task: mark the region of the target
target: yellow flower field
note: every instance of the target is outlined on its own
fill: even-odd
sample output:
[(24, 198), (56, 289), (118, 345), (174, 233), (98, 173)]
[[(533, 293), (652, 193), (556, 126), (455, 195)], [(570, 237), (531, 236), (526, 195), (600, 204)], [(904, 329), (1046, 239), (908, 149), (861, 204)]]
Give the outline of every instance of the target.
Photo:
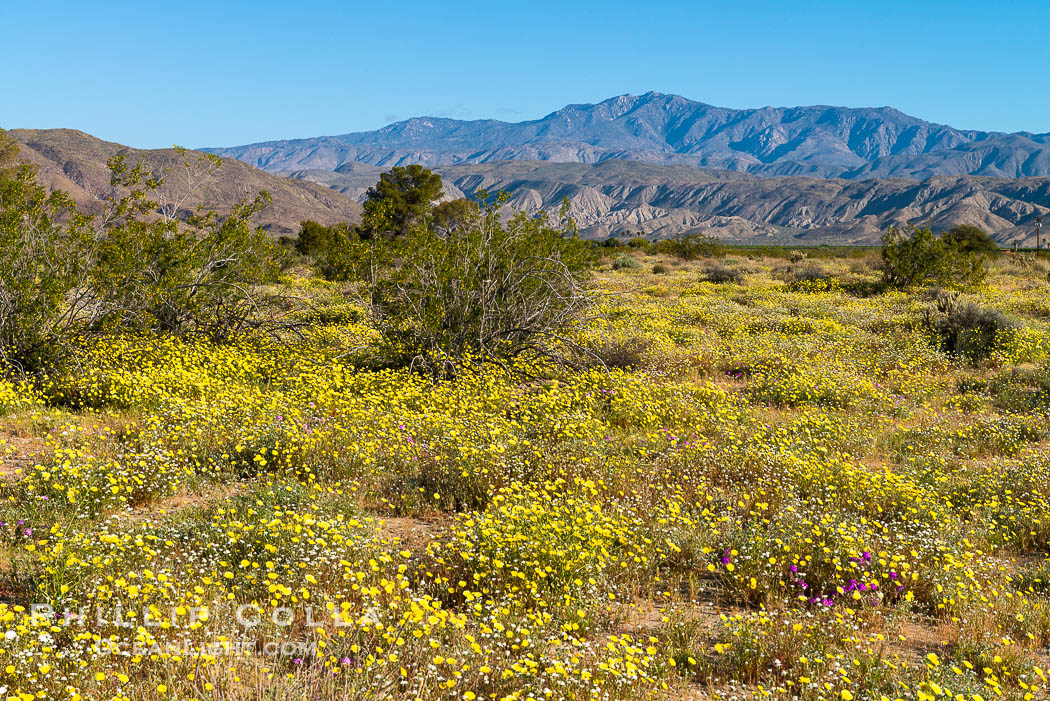
[(996, 261), (987, 285), (966, 298), (1004, 312), (1017, 322), (979, 362), (948, 352), (922, 321), (933, 303), (928, 292), (863, 295), (857, 283), (876, 276), (863, 258), (827, 260), (835, 284), (785, 283), (785, 260), (737, 255), (727, 263), (747, 271), (743, 283), (706, 283), (700, 264), (669, 264), (668, 274), (649, 273), (654, 259), (639, 255), (643, 268), (599, 271), (603, 313), (576, 336), (611, 362), (562, 367), (522, 357), (515, 368), (481, 364), (454, 380), (437, 380), (375, 363), (375, 334), (326, 283), (289, 276), (280, 283), (333, 309), (301, 334), (218, 345), (202, 339), (113, 335), (83, 343), (81, 363), (63, 377), (32, 386), (0, 379), (2, 593), (0, 602), (0, 699), (706, 699), (710, 698), (1027, 700), (1050, 697), (1050, 288), (1044, 262)]

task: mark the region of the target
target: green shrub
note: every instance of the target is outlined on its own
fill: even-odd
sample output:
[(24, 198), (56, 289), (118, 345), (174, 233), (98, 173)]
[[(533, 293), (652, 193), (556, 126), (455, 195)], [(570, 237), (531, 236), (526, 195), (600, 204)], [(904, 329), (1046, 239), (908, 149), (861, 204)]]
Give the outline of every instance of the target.
[[(130, 167), (122, 154), (108, 161), (114, 194), (102, 201), (103, 215), (94, 220), (77, 212), (70, 198), (59, 190), (49, 194), (36, 181), (32, 170), (25, 166), (16, 177), (0, 179), (0, 249), (19, 253), (0, 257), (0, 359), (4, 372), (42, 373), (60, 364), (84, 334), (115, 329), (204, 333), (220, 340), (270, 323), (256, 289), (260, 283), (276, 281), (285, 252), (249, 220), (270, 202), (267, 192), (241, 202), (222, 215), (202, 208), (184, 219), (177, 194), (164, 203), (153, 200), (163, 181), (141, 163)], [(222, 164), (212, 155), (189, 157), (184, 149), (177, 149), (187, 170), (184, 180), (190, 190), (209, 180)]]
[(561, 224), (552, 225), (547, 218), (519, 213), (508, 220), (500, 214), (507, 198), (502, 195), (452, 231), (441, 233), (430, 227), (417, 228), (397, 239), (376, 238), (362, 243), (368, 259), (387, 263), (363, 266), (370, 272), (362, 279), (363, 302), (383, 340), (390, 363), (425, 369), (437, 376), (457, 374), (474, 358), (500, 361), (531, 353), (562, 358), (573, 344), (566, 331), (579, 322), (593, 299), (584, 284), (594, 263), (594, 251), (576, 236), (572, 221), (563, 217)]
[(641, 267), (641, 265), (634, 257), (624, 255), (626, 256), (620, 256), (612, 262), (612, 270), (618, 270), (637, 269)]
[[(121, 154), (109, 160), (113, 184), (126, 192), (115, 204), (111, 224), (100, 237), (90, 278), (94, 299), (95, 325), (104, 328), (138, 328), (170, 333), (201, 332), (217, 340), (228, 339), (260, 323), (260, 304), (253, 288), (260, 283), (276, 281), (280, 269), (279, 246), (262, 231), (251, 224), (251, 219), (271, 202), (266, 191), (238, 203), (223, 217), (212, 211), (198, 212), (183, 223), (173, 215), (154, 218), (148, 215), (164, 208), (149, 199), (161, 182), (139, 164), (130, 168)], [(184, 162), (191, 174), (201, 167), (210, 173), (222, 165), (216, 156), (204, 155)]]
[(997, 406), (1010, 411), (1032, 411), (1050, 406), (1050, 367), (1039, 368), (1014, 368), (991, 379), (984, 388), (994, 399)]
[(384, 253), (382, 246), (372, 245), (372, 238), (362, 238), (360, 231), (347, 228), (336, 230), (329, 246), (316, 257), (317, 268), (323, 278), (329, 281), (343, 282), (366, 277), (369, 273), (372, 264), (386, 264), (390, 262), (376, 258), (376, 254)]
[(945, 294), (936, 301), (936, 312), (927, 313), (925, 322), (928, 328), (940, 337), (943, 347), (947, 352), (961, 355), (975, 361), (988, 357), (996, 348), (1003, 334), (1017, 326), (1001, 312), (994, 309), (982, 307), (969, 302), (959, 302), (957, 295)]
[(738, 269), (719, 264), (712, 264), (707, 267), (704, 272), (704, 278), (709, 282), (719, 284), (732, 283), (737, 284), (743, 281), (743, 273)]
[(653, 265), (652, 272), (655, 274), (665, 274), (669, 272), (669, 270), (667, 266), (663, 264), (657, 264)]
[(294, 248), (301, 255), (324, 255), (335, 246), (344, 241), (349, 234), (349, 227), (345, 224), (340, 224), (328, 227), (311, 220), (307, 220), (300, 223), (300, 231), (294, 242)]
[(726, 250), (725, 246), (718, 238), (700, 234), (687, 235), (663, 240), (654, 246), (655, 251), (668, 254), (684, 260), (695, 260), (700, 258), (722, 256)]
[(888, 286), (901, 289), (932, 283), (952, 287), (965, 287), (978, 285), (985, 279), (987, 272), (984, 256), (970, 251), (955, 239), (937, 237), (928, 229), (903, 230), (892, 227), (883, 240), (882, 255), (884, 280)]
[(75, 309), (84, 294), (84, 279), (89, 269), (90, 233), (87, 219), (77, 213), (71, 199), (60, 191), (48, 192), (36, 182), (35, 175), (29, 167), (23, 167), (14, 178), (0, 179), (0, 249), (6, 253), (0, 256), (0, 363), (0, 374), (13, 370), (22, 374), (33, 374), (59, 362), (75, 330), (76, 318), (69, 311), (71, 303)]
[(443, 188), (441, 176), (420, 165), (412, 164), (407, 166), (395, 166), (389, 171), (382, 173), (377, 184), (368, 190), (363, 205), (363, 226), (372, 233), (399, 236), (407, 235), (413, 228), (427, 221), (433, 214), (435, 202), (442, 196)]
[(999, 254), (1000, 250), (998, 245), (993, 238), (977, 226), (969, 225), (957, 225), (942, 235), (943, 240), (955, 246), (962, 251), (995, 255)]

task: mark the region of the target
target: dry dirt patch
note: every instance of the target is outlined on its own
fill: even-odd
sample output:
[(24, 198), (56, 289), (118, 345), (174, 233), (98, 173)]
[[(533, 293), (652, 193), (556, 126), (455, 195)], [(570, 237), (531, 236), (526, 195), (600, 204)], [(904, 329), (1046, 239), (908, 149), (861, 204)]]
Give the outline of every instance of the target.
[(44, 447), (44, 442), (41, 438), (24, 433), (16, 429), (0, 429), (0, 479), (12, 479), (18, 470), (25, 471), (37, 464)]

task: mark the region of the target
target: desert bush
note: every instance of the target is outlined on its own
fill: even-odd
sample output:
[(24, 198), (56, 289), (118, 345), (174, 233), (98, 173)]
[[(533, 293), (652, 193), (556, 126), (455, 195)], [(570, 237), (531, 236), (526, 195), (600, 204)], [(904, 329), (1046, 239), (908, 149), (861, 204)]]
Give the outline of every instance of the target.
[(980, 284), (985, 278), (987, 273), (984, 256), (971, 251), (954, 239), (937, 237), (928, 229), (917, 229), (905, 230), (892, 227), (883, 239), (882, 255), (884, 280), (888, 286), (901, 289), (929, 283), (955, 287), (966, 287)]
[(720, 284), (729, 283), (739, 284), (743, 279), (743, 273), (738, 269), (719, 264), (712, 264), (707, 267), (704, 272), (704, 278), (709, 282)]
[(368, 238), (362, 238), (360, 231), (348, 228), (338, 230), (329, 246), (315, 258), (317, 270), (324, 279), (333, 282), (343, 282), (368, 277), (372, 267), (391, 264), (388, 247), (381, 246), (379, 241), (373, 242)]
[(983, 389), (993, 396), (996, 404), (1001, 408), (1013, 411), (1030, 411), (1050, 406), (1050, 368), (1041, 367), (1039, 368), (1014, 368), (989, 380)]
[(652, 272), (655, 274), (665, 274), (669, 272), (669, 268), (663, 264), (658, 263), (653, 265)]
[(334, 247), (343, 242), (350, 232), (348, 224), (339, 224), (332, 226), (325, 226), (311, 220), (307, 220), (300, 223), (300, 231), (293, 243), (295, 249), (300, 255), (309, 256), (322, 256), (326, 254)]
[(634, 258), (630, 256), (620, 256), (613, 261), (611, 266), (613, 270), (618, 270), (637, 269), (641, 267), (641, 264)]
[[(282, 262), (279, 246), (249, 221), (270, 202), (266, 192), (236, 205), (226, 214), (200, 209), (186, 219), (179, 199), (162, 203), (153, 199), (164, 180), (141, 164), (130, 166), (121, 154), (109, 160), (113, 191), (102, 200), (103, 214), (95, 219), (79, 214), (68, 196), (58, 191), (49, 194), (36, 182), (32, 170), (24, 167), (17, 177), (0, 181), (0, 243), (5, 250), (20, 251), (18, 256), (4, 256), (0, 266), (0, 353), (7, 367), (29, 373), (45, 371), (60, 364), (84, 334), (119, 329), (178, 333), (203, 332), (218, 340), (267, 323), (255, 288), (261, 283), (276, 280)], [(182, 149), (189, 187), (198, 188), (220, 168), (221, 161), (213, 156), (188, 157)]]
[(630, 336), (628, 337), (604, 337), (598, 342), (585, 348), (584, 352), (580, 354), (581, 365), (600, 365), (607, 368), (630, 369), (640, 367), (646, 352), (652, 344), (647, 338), (640, 336)]
[[(108, 227), (100, 234), (90, 277), (92, 313), (94, 326), (147, 329), (168, 333), (202, 332), (216, 339), (227, 339), (261, 323), (259, 299), (253, 289), (259, 283), (276, 280), (280, 269), (278, 246), (262, 230), (251, 226), (251, 219), (269, 204), (270, 196), (265, 192), (236, 204), (223, 218), (213, 211), (201, 211), (181, 222), (173, 211), (150, 199), (162, 181), (139, 165), (129, 166), (121, 155), (109, 161), (113, 184), (124, 196), (114, 201)], [(186, 168), (207, 178), (222, 164), (216, 157), (203, 156), (183, 162)]]
[(390, 171), (382, 173), (377, 184), (367, 191), (364, 203), (364, 222), (367, 229), (374, 233), (381, 233), (391, 236), (405, 236), (416, 226), (427, 220), (433, 213), (433, 204), (443, 195), (441, 176), (418, 164), (412, 164), (407, 166), (394, 166)]
[(848, 267), (850, 273), (857, 275), (866, 275), (871, 273), (874, 269), (871, 261), (861, 260), (854, 260), (856, 261), (851, 261)]
[(83, 282), (91, 261), (91, 237), (87, 219), (78, 214), (70, 198), (60, 191), (48, 193), (36, 181), (33, 171), (26, 166), (13, 178), (0, 180), (0, 250), (18, 253), (0, 256), (0, 359), (7, 368), (25, 374), (31, 374), (53, 365), (61, 359), (75, 330), (77, 315), (84, 301)]
[(726, 246), (717, 238), (701, 234), (691, 234), (683, 236), (662, 240), (654, 246), (654, 250), (671, 255), (684, 260), (695, 260), (700, 258), (720, 256), (725, 254)]
[(471, 356), (500, 362), (529, 352), (564, 360), (564, 349), (575, 345), (565, 332), (582, 319), (593, 298), (584, 283), (594, 262), (593, 253), (575, 234), (575, 227), (564, 211), (562, 221), (554, 226), (546, 216), (530, 217), (521, 212), (505, 221), (499, 214), (507, 199), (503, 194), (462, 226), (443, 234), (429, 227), (419, 227), (406, 236), (391, 240), (377, 238), (362, 243), (363, 301), (384, 341), (389, 361), (424, 369), (436, 375), (456, 374)]
[(7, 133), (4, 129), (0, 128), (0, 179), (5, 179), (15, 176), (18, 171), (17, 160), (19, 152), (19, 146), (17, 141)]
[(998, 310), (978, 306), (970, 302), (961, 302), (956, 294), (944, 293), (935, 302), (935, 310), (927, 312), (925, 319), (925, 325), (940, 338), (943, 347), (947, 352), (962, 355), (974, 361), (987, 357), (995, 350), (1004, 333), (1014, 328), (1016, 324)]
[(984, 253), (994, 255), (998, 255), (1000, 251), (999, 246), (991, 236), (977, 226), (971, 225), (957, 225), (942, 235), (943, 240), (964, 251), (976, 253)]
[(832, 279), (831, 275), (818, 265), (814, 264), (805, 264), (807, 265), (793, 266), (789, 271), (789, 282), (805, 282), (828, 281)]
[(816, 264), (810, 263), (792, 266), (786, 273), (787, 282), (786, 289), (792, 292), (819, 293), (824, 292), (835, 292), (842, 291), (842, 287), (832, 275)]

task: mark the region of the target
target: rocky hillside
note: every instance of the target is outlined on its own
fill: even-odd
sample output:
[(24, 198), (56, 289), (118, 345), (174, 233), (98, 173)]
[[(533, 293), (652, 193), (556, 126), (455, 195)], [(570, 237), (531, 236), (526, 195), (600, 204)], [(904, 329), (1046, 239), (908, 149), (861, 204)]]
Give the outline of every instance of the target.
[[(606, 161), (596, 164), (515, 161), (439, 167), (449, 197), (471, 196), (479, 189), (508, 191), (512, 207), (532, 212), (542, 209), (554, 212), (567, 196), (584, 236), (604, 237), (614, 232), (641, 232), (660, 237), (702, 230), (732, 240), (751, 242), (782, 242), (801, 239), (811, 243), (875, 243), (888, 226), (912, 223), (945, 229), (957, 224), (975, 224), (994, 234), (1003, 245), (1034, 244), (1033, 216), (1040, 214), (1050, 217), (1050, 178), (1011, 179), (967, 176), (939, 176), (920, 181), (900, 178), (854, 181), (793, 176), (761, 178), (732, 171), (716, 171), (624, 161)], [(292, 172), (293, 177), (314, 180), (360, 200), (383, 168), (353, 163), (340, 166), (338, 171), (306, 170)]]
[[(90, 211), (98, 208), (98, 199), (110, 190), (107, 161), (113, 154), (126, 153), (130, 162), (144, 161), (154, 170), (171, 169), (172, 175), (161, 189), (160, 198), (170, 198), (185, 188), (177, 167), (183, 160), (174, 150), (138, 150), (98, 139), (82, 132), (67, 129), (33, 130), (16, 129), (9, 132), (20, 144), (20, 157), (37, 167), (40, 181), (48, 186), (68, 191), (79, 205)], [(200, 203), (221, 212), (239, 200), (266, 190), (273, 198), (272, 204), (255, 220), (273, 234), (298, 232), (300, 220), (309, 219), (330, 223), (359, 219), (360, 207), (356, 202), (328, 188), (308, 181), (292, 179), (267, 173), (235, 159), (226, 159), (217, 175), (190, 195), (182, 204), (184, 211), (193, 211)]]
[(672, 95), (651, 92), (641, 96), (623, 95), (595, 104), (570, 105), (537, 120), (514, 123), (491, 120), (466, 121), (426, 117), (395, 123), (376, 131), (211, 149), (215, 153), (241, 160), (271, 172), (299, 170), (334, 170), (352, 162), (385, 167), (413, 163), (435, 166), (515, 160), (593, 163), (617, 159), (724, 169), (770, 177), (792, 175), (857, 179), (896, 177), (923, 179), (938, 175), (979, 175), (1001, 177), (1050, 176), (1050, 134), (1004, 133), (961, 130), (920, 120), (888, 107), (861, 109), (821, 106), (737, 110), (717, 107)]

